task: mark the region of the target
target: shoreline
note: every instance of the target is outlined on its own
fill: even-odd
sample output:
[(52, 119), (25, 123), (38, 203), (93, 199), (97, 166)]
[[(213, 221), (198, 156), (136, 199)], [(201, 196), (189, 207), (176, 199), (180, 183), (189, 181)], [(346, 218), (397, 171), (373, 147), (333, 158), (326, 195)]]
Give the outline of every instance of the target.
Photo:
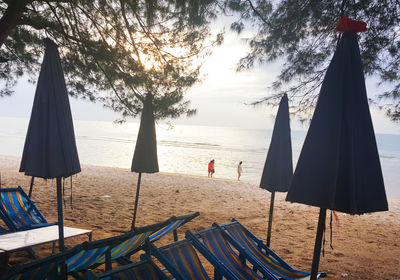
[[(204, 176), (192, 174), (183, 173), (165, 172), (161, 171), (156, 174), (158, 174), (176, 176), (180, 176), (188, 178), (207, 178), (206, 175), (206, 171)], [(101, 165), (85, 164), (81, 164), (82, 167), (104, 168), (109, 169), (114, 169), (124, 171), (128, 171), (132, 173), (132, 174), (136, 174), (133, 172), (131, 172), (129, 168), (117, 167)], [(0, 161), (4, 159), (16, 160), (20, 161), (22, 159), (21, 158), (17, 156), (1, 155), (0, 153)], [(231, 182), (238, 182), (237, 179), (222, 178), (214, 177), (213, 176), (212, 180), (217, 180)], [(241, 180), (240, 183), (243, 183), (254, 187), (259, 188), (258, 183), (256, 182)], [(388, 202), (392, 201), (400, 203), (400, 198), (393, 198), (387, 197)], [(23, 176), (26, 176), (22, 173), (19, 173)], [(0, 166), (1, 168), (1, 164), (0, 162)]]
[[(144, 226), (162, 221), (174, 215), (179, 216), (199, 211), (200, 215), (178, 231), (179, 239), (183, 238), (187, 230), (194, 232), (211, 226), (214, 221), (220, 224), (227, 223), (234, 217), (243, 224), (260, 239), (265, 240), (266, 236), (270, 196), (269, 192), (261, 189), (256, 185), (232, 179), (216, 178), (211, 179), (204, 176), (160, 172), (153, 174), (143, 174), (137, 216), (137, 226)], [(328, 279), (400, 279), (399, 263), (400, 245), (400, 199), (388, 199), (390, 211), (354, 216), (337, 212), (340, 221), (333, 221), (333, 251), (329, 245), (329, 211), (326, 223), (326, 232), (325, 257), (321, 257), (320, 270), (328, 273)], [(64, 218), (66, 226), (89, 229), (93, 230), (93, 240), (117, 235), (129, 229), (131, 223), (136, 189), (137, 175), (128, 169), (87, 165), (82, 165), (82, 172), (73, 177), (73, 205), (71, 209), (69, 181), (66, 181)], [(285, 202), (286, 193), (277, 193), (276, 198), (272, 231), (271, 248), (296, 269), (309, 271), (311, 266), (319, 208), (298, 204)], [(36, 179), (33, 193), (33, 200), (49, 222), (57, 221), (55, 180)], [(20, 158), (12, 156), (0, 156), (0, 169), (2, 177), (2, 186), (13, 187), (20, 184), (27, 193), (31, 178), (18, 172)], [(25, 252), (12, 254), (10, 264), (30, 261)], [(39, 257), (48, 256), (51, 252), (51, 244), (35, 247)], [(67, 239), (67, 246), (73, 246), (88, 239), (82, 238)], [(155, 246), (162, 246), (172, 242), (172, 235), (158, 241)], [(207, 270), (212, 271), (211, 266), (204, 261)], [(138, 259), (140, 254), (136, 254), (132, 259)]]

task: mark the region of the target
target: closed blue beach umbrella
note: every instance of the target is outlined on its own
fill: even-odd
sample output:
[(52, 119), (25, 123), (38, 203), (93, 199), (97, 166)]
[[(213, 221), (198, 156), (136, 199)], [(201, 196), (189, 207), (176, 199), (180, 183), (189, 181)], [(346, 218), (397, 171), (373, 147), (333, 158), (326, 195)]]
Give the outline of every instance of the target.
[(260, 187), (271, 192), (270, 209), (269, 214), (267, 240), (267, 246), (270, 246), (272, 224), (274, 204), (275, 192), (287, 192), (291, 182), (293, 174), (292, 153), (290, 129), (290, 122), (289, 113), (288, 98), (285, 93), (281, 99), (277, 114), (269, 148), (262, 175)]
[(153, 97), (150, 93), (146, 95), (144, 102), (139, 130), (138, 134), (133, 158), (131, 168), (131, 172), (138, 172), (138, 180), (137, 187), (134, 210), (133, 218), (131, 228), (134, 229), (135, 227), (136, 216), (138, 204), (140, 189), (141, 177), (142, 173), (155, 173), (159, 171), (157, 153), (157, 145), (155, 124), (153, 108)]
[(63, 217), (61, 182), (61, 178), (65, 178), (81, 172), (76, 145), (72, 118), (68, 96), (59, 54), (57, 45), (47, 37), (44, 41), (46, 48), (38, 80), (27, 134), (20, 167), (20, 171), (29, 176), (51, 179), (56, 178), (57, 184), (57, 195), (59, 238), (59, 244), (60, 250), (64, 250)]
[(326, 209), (338, 211), (350, 214), (360, 214), (381, 211), (387, 211), (388, 207), (377, 146), (370, 114), (359, 48), (356, 32), (366, 31), (366, 24), (343, 17), (338, 23), (337, 30), (343, 33), (331, 62), (326, 73), (312, 120), (304, 143), (286, 200), (313, 206), (320, 207), (320, 212), (313, 261), (311, 279), (316, 279), (318, 268), (323, 232), (325, 227)]

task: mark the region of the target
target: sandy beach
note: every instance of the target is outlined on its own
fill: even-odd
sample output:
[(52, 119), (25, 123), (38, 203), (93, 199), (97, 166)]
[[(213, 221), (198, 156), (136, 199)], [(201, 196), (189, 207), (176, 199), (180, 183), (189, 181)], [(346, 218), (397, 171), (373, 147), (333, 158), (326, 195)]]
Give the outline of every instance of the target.
[[(270, 197), (270, 193), (261, 189), (256, 185), (230, 180), (202, 177), (162, 173), (154, 174), (143, 174), (137, 218), (137, 227), (162, 221), (174, 215), (178, 216), (199, 211), (201, 215), (183, 227), (179, 233), (179, 238), (183, 238), (186, 230), (197, 231), (211, 226), (212, 222), (225, 223), (235, 217), (257, 236), (265, 240)], [(328, 211), (325, 251), (325, 256), (321, 258), (319, 271), (328, 272), (328, 279), (400, 279), (400, 200), (389, 199), (389, 211), (358, 216), (337, 213), (338, 219), (333, 221), (332, 245), (334, 249), (330, 248), (329, 212)], [(69, 201), (70, 197), (69, 180), (66, 185), (65, 225), (93, 230), (94, 240), (119, 234), (129, 229), (132, 218), (137, 178), (137, 174), (124, 169), (90, 166), (83, 165), (81, 173), (73, 177), (73, 210)], [(276, 196), (271, 246), (280, 256), (297, 269), (310, 271), (319, 208), (285, 202), (285, 194), (279, 192)], [(49, 222), (57, 221), (55, 180), (47, 180), (37, 179), (33, 193), (33, 200)], [(13, 187), (21, 185), (27, 193), (29, 189), (30, 178), (18, 172), (20, 158), (0, 156), (0, 168), (3, 187)], [(26, 252), (12, 254), (10, 264), (30, 261)], [(36, 248), (38, 256), (43, 257), (51, 254), (51, 245), (44, 245)], [(83, 237), (67, 240), (67, 245), (71, 246), (87, 240)], [(172, 236), (160, 240), (156, 245), (161, 246), (172, 241)], [(206, 268), (211, 272), (211, 267), (204, 261)], [(246, 174), (242, 176), (245, 181)]]

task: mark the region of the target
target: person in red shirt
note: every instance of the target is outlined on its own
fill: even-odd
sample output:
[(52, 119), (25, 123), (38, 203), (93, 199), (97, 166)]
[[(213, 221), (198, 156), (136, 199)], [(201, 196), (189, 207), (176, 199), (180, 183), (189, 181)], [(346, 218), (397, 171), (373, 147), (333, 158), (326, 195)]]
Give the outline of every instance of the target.
[(214, 172), (215, 174), (214, 166), (214, 159), (210, 161), (208, 165), (208, 177), (211, 177), (211, 179)]

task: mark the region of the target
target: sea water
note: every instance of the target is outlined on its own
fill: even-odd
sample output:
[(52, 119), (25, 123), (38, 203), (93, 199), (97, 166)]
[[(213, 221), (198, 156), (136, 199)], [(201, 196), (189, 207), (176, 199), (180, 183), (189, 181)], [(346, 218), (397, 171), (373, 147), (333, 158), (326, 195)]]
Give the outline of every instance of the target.
[[(241, 180), (245, 182), (259, 184), (273, 130), (261, 129), (251, 129), (231, 127), (176, 125), (156, 124), (157, 135), (159, 168), (161, 172), (177, 173), (202, 176), (207, 176), (207, 166), (211, 158), (215, 160), (215, 178), (237, 179), (236, 169), (239, 161), (243, 161), (243, 172)], [(136, 141), (139, 124), (135, 123), (115, 124), (111, 122), (89, 121), (79, 121), (74, 121), (75, 132), (79, 157), (82, 164), (127, 168), (130, 168)], [(376, 134), (377, 141), (384, 178), (387, 196), (393, 198), (400, 198), (400, 135), (382, 134)], [(29, 120), (22, 118), (0, 118), (0, 155), (8, 155), (21, 157)], [(291, 131), (294, 168), (295, 167), (306, 135), (306, 131)]]

